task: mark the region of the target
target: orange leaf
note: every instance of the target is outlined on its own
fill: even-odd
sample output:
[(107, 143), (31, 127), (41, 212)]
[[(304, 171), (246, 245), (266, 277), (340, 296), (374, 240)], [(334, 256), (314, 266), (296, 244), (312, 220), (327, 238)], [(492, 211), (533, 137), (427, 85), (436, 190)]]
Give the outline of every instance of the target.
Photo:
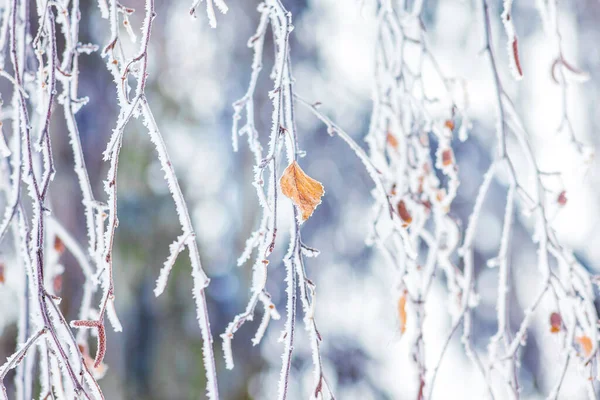
[(62, 254), (65, 250), (65, 246), (61, 239), (57, 236), (55, 236), (54, 247), (55, 250), (60, 254)]
[(591, 340), (588, 336), (584, 335), (576, 338), (577, 343), (579, 344), (585, 356), (588, 357), (591, 355), (593, 349), (593, 345)]
[(5, 283), (5, 267), (3, 263), (0, 263), (0, 283)]
[(398, 310), (400, 323), (400, 327), (401, 333), (405, 333), (406, 329), (407, 318), (406, 307), (406, 293), (404, 293), (400, 298), (398, 302)]
[(453, 121), (451, 120), (446, 120), (444, 124), (445, 127), (452, 131), (453, 130), (454, 130), (455, 125)]
[(397, 149), (398, 147), (398, 141), (394, 135), (392, 133), (388, 132), (387, 135), (387, 142), (392, 148)]
[(324, 188), (322, 184), (308, 176), (300, 167), (298, 163), (294, 161), (286, 168), (280, 180), (280, 184), (282, 192), (286, 197), (290, 198), (295, 205), (300, 209), (302, 216), (302, 221), (307, 220), (313, 213), (316, 208), (321, 202), (321, 198), (324, 194)]

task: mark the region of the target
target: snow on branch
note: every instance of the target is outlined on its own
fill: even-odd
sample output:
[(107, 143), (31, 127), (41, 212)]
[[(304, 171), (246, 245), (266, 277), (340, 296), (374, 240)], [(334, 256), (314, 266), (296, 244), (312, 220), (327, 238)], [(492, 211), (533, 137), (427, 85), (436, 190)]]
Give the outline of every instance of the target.
[[(89, 100), (79, 94), (79, 57), (97, 52), (97, 45), (82, 43), (79, 38), (80, 0), (38, 1), (33, 4), (37, 21), (30, 22), (30, 1), (12, 0), (2, 9), (0, 29), (0, 76), (10, 82), (12, 98), (10, 112), (0, 105), (4, 120), (11, 119), (10, 132), (4, 125), (0, 134), (0, 190), (7, 201), (0, 220), (0, 241), (10, 234), (14, 246), (15, 262), (27, 272), (27, 278), (19, 297), (20, 310), (18, 348), (0, 371), (2, 394), (6, 397), (3, 381), (9, 369), (16, 368), (15, 388), (18, 399), (32, 398), (35, 381), (34, 372), (39, 374), (40, 398), (70, 398), (105, 399), (97, 382), (106, 369), (102, 362), (107, 348), (104, 320), (106, 316), (115, 331), (123, 330), (114, 306), (113, 257), (114, 237), (117, 224), (117, 185), (118, 157), (127, 123), (134, 117), (142, 117), (155, 146), (179, 215), (183, 233), (171, 253), (161, 274), (162, 291), (177, 255), (187, 246), (189, 250), (199, 324), (202, 331), (209, 398), (218, 399), (215, 365), (204, 291), (209, 281), (202, 269), (189, 214), (167, 151), (145, 96), (149, 42), (155, 13), (153, 0), (146, 1), (139, 52), (129, 57), (124, 52), (119, 34), (119, 22), (123, 23), (131, 41), (137, 41), (129, 18), (135, 11), (114, 0), (98, 0), (102, 17), (109, 20), (111, 36), (102, 53), (115, 80), (120, 111), (118, 120), (104, 157), (110, 164), (106, 184), (107, 202), (96, 200), (87, 171), (76, 114)], [(58, 106), (62, 108), (75, 164), (74, 169), (82, 196), (87, 232), (87, 246), (82, 246), (52, 213), (48, 194), (55, 172), (51, 141), (53, 136), (51, 121)], [(85, 278), (78, 320), (67, 323), (59, 307), (64, 268), (58, 261), (65, 250), (73, 255)], [(98, 344), (94, 361), (88, 351), (88, 331), (97, 336)], [(133, 101), (130, 97), (129, 76), (137, 81)], [(98, 309), (93, 306), (96, 291), (102, 292)], [(219, 0), (214, 3), (225, 13), (226, 5)], [(11, 69), (5, 69), (5, 61), (11, 62)], [(76, 337), (70, 328), (79, 328)], [(64, 44), (59, 54), (57, 42)], [(213, 1), (207, 1), (208, 9), (212, 8)], [(5, 282), (4, 265), (1, 278)]]
[[(257, 229), (247, 241), (245, 250), (237, 262), (241, 265), (250, 258), (256, 248), (250, 300), (244, 311), (236, 316), (222, 335), (225, 360), (228, 368), (234, 367), (231, 343), (235, 333), (247, 321), (252, 320), (258, 303), (263, 303), (263, 317), (252, 343), (257, 346), (263, 336), (271, 319), (278, 319), (279, 315), (266, 288), (271, 255), (278, 239), (278, 211), (283, 204), (289, 204), (285, 198), (291, 200), (293, 211), (288, 251), (283, 260), (286, 269), (287, 315), (281, 338), (284, 344), (278, 394), (278, 399), (286, 399), (288, 395), (292, 356), (296, 331), (296, 301), (299, 294), (304, 314), (304, 324), (309, 335), (313, 355), (314, 387), (310, 398), (334, 397), (323, 373), (320, 352), (321, 338), (314, 319), (315, 295), (315, 286), (307, 277), (304, 262), (304, 254), (317, 255), (317, 251), (302, 244), (300, 227), (314, 212), (325, 192), (321, 183), (306, 174), (299, 165), (299, 158), (305, 154), (298, 148), (298, 140), (294, 114), (294, 89), (289, 44), (289, 36), (293, 29), (291, 13), (287, 11), (279, 0), (266, 0), (258, 5), (260, 17), (256, 33), (248, 40), (248, 45), (254, 52), (249, 88), (245, 95), (233, 104), (234, 110), (232, 134), (234, 150), (238, 151), (238, 136), (247, 135), (249, 149), (253, 153), (255, 161), (253, 185), (263, 212)], [(274, 87), (269, 93), (272, 104), (271, 128), (267, 154), (263, 155), (254, 120), (254, 98), (257, 81), (261, 72), (265, 37), (270, 24), (275, 45), (274, 65), (271, 76)], [(240, 128), (239, 122), (245, 109), (245, 124)], [(282, 173), (279, 166), (288, 164)], [(282, 160), (284, 149), (287, 161)], [(269, 177), (265, 179), (264, 174), (267, 169)], [(279, 196), (280, 191), (285, 197)]]
[[(564, 190), (557, 195), (547, 185), (548, 178), (562, 181), (559, 174), (540, 171), (517, 110), (502, 86), (491, 38), (490, 19), (487, 1), (483, 0), (485, 52), (490, 63), (497, 116), (497, 153), (483, 179), (462, 240), (458, 223), (448, 214), (458, 188), (457, 166), (453, 149), (454, 134), (462, 141), (466, 140), (470, 122), (465, 107), (468, 102), (467, 93), (455, 90), (458, 79), (447, 78), (429, 48), (421, 18), (422, 2), (397, 7), (388, 1), (380, 1), (378, 11), (374, 108), (367, 140), (369, 147), (368, 155), (337, 125), (319, 111), (319, 102), (312, 104), (296, 96), (297, 100), (325, 124), (330, 135), (338, 134), (357, 155), (371, 176), (376, 186), (373, 230), (369, 242), (374, 243), (391, 265), (398, 270), (398, 310), (399, 330), (413, 346), (413, 358), (418, 375), (418, 399), (432, 398), (437, 374), (452, 337), (462, 325), (463, 333), (461, 339), (466, 355), (481, 374), (491, 398), (495, 396), (491, 378), (493, 372), (499, 373), (511, 396), (519, 398), (520, 388), (515, 370), (519, 367), (519, 351), (524, 345), (533, 315), (545, 298), (550, 295), (556, 303), (556, 312), (552, 314), (552, 330), (565, 335), (565, 358), (560, 379), (548, 398), (557, 398), (569, 362), (575, 358), (591, 373), (597, 352), (597, 329), (592, 321), (598, 320), (594, 303), (593, 278), (558, 239), (552, 225), (548, 202), (562, 206), (568, 201)], [(488, 267), (499, 267), (497, 312), (498, 330), (490, 340), (487, 357), (477, 354), (471, 342), (472, 311), (478, 304), (475, 281), (474, 243), (486, 197), (495, 178), (505, 173), (509, 180), (498, 256), (488, 261)], [(508, 322), (507, 293), (512, 290), (509, 278), (511, 267), (509, 260), (515, 208), (520, 200), (525, 213), (532, 213), (536, 221), (533, 238), (537, 246), (541, 286), (531, 305), (524, 309), (524, 319), (512, 332)], [(452, 327), (436, 364), (425, 365), (423, 333), (424, 309), (433, 278), (439, 268), (446, 274)], [(548, 15), (558, 46), (558, 56), (552, 67), (554, 80), (563, 88), (563, 117), (558, 131), (566, 131), (570, 141), (587, 162), (593, 153), (576, 139), (567, 111), (565, 70), (576, 77), (586, 75), (563, 59), (555, 2), (551, 1), (541, 14)], [(509, 40), (510, 69), (518, 80), (523, 74), (512, 17), (512, 1), (505, 1), (502, 18)], [(514, 135), (534, 177), (534, 190), (531, 194), (520, 182), (522, 178), (515, 168), (515, 157), (507, 151), (507, 136)], [(443, 82), (441, 90), (436, 93), (427, 92), (427, 78)], [(452, 261), (456, 253), (464, 266), (461, 270)], [(552, 254), (559, 270), (554, 272), (549, 258)], [(446, 107), (446, 113), (438, 112), (440, 103)], [(390, 216), (384, 211), (392, 204)]]
[[(217, 24), (214, 9), (215, 4), (220, 12), (224, 14), (228, 12), (228, 8), (223, 0), (206, 0), (206, 6), (207, 14), (211, 28), (216, 28)], [(190, 9), (190, 14), (194, 19), (196, 16), (196, 9), (203, 0), (194, 0), (194, 2)]]

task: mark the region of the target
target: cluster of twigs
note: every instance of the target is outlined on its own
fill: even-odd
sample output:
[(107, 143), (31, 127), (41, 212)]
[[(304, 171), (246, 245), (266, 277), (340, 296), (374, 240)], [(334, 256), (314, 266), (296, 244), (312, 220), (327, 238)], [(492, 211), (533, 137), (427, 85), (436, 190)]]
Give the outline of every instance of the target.
[[(203, 337), (208, 396), (218, 398), (215, 363), (204, 291), (209, 281), (201, 266), (194, 232), (185, 202), (163, 140), (145, 95), (149, 42), (155, 13), (153, 0), (147, 0), (139, 49), (132, 57), (125, 53), (120, 31), (122, 24), (132, 40), (137, 41), (128, 17), (135, 11), (114, 0), (99, 0), (102, 17), (109, 21), (111, 36), (102, 53), (115, 82), (120, 110), (118, 120), (104, 155), (110, 166), (105, 184), (107, 202), (95, 200), (86, 168), (75, 114), (88, 100), (78, 96), (78, 57), (96, 51), (98, 46), (79, 43), (79, 0), (49, 0), (36, 2), (37, 23), (30, 22), (30, 1), (14, 0), (3, 10), (1, 30), (1, 75), (10, 81), (13, 87), (11, 109), (3, 108), (4, 120), (11, 120), (12, 134), (2, 133), (2, 187), (8, 203), (0, 227), (2, 239), (11, 231), (14, 244), (15, 267), (24, 267), (26, 279), (20, 298), (19, 347), (0, 369), (0, 383), (11, 369), (17, 368), (16, 388), (18, 400), (32, 398), (33, 366), (39, 353), (38, 371), (42, 398), (104, 398), (97, 381), (105, 372), (103, 360), (106, 350), (105, 315), (116, 332), (122, 329), (114, 309), (113, 254), (115, 232), (118, 225), (117, 206), (117, 176), (118, 158), (126, 125), (133, 118), (141, 117), (155, 147), (178, 214), (183, 233), (171, 247), (171, 252), (160, 274), (155, 292), (158, 297), (165, 288), (169, 273), (178, 254), (186, 247), (189, 251), (198, 319)], [(50, 127), (57, 103), (62, 106), (75, 162), (75, 168), (83, 198), (88, 236), (88, 248), (84, 249), (53, 216), (48, 193), (55, 172), (50, 139), (61, 132), (51, 132)], [(80, 329), (75, 337), (60, 309), (58, 293), (63, 268), (58, 262), (60, 254), (68, 250), (77, 261), (86, 278), (79, 319), (71, 322), (71, 327)], [(98, 340), (95, 360), (88, 353), (88, 333), (90, 329)], [(93, 307), (94, 293), (100, 289), (101, 297), (97, 308)], [(62, 54), (56, 49), (60, 34), (65, 44)], [(12, 74), (4, 70), (8, 51)], [(8, 397), (3, 382), (1, 395)], [(136, 82), (135, 88), (130, 87), (130, 79)], [(209, 0), (209, 12), (213, 3)]]
[[(417, 399), (433, 398), (436, 377), (452, 337), (462, 325), (461, 341), (467, 356), (481, 374), (491, 398), (521, 398), (519, 379), (520, 351), (525, 345), (534, 313), (545, 300), (554, 311), (546, 316), (550, 333), (559, 335), (563, 360), (558, 378), (547, 399), (557, 398), (570, 363), (574, 360), (586, 371), (583, 378), (589, 398), (596, 398), (592, 378), (598, 356), (598, 315), (595, 305), (594, 278), (558, 239), (551, 219), (567, 201), (560, 172), (544, 172), (539, 168), (527, 133), (515, 107), (503, 87), (493, 46), (488, 0), (483, 0), (480, 5), (484, 30), (484, 52), (489, 61), (497, 114), (497, 151), (480, 187), (465, 232), (461, 233), (460, 224), (448, 214), (459, 185), (457, 165), (452, 147), (455, 134), (462, 141), (466, 140), (471, 124), (467, 114), (468, 98), (462, 80), (446, 78), (429, 47), (422, 18), (423, 2), (418, 0), (409, 6), (387, 0), (378, 1), (374, 104), (370, 130), (366, 138), (369, 148), (368, 158), (344, 130), (318, 111), (319, 103), (311, 104), (299, 98), (327, 127), (330, 134), (337, 134), (349, 144), (368, 170), (376, 186), (373, 192), (376, 201), (372, 234), (370, 240), (398, 273), (398, 317), (403, 338), (411, 343), (418, 384)], [(473, 348), (471, 335), (472, 311), (477, 306), (476, 277), (478, 267), (474, 262), (474, 242), (486, 196), (494, 178), (508, 177), (507, 197), (498, 256), (488, 261), (487, 266), (498, 269), (497, 332), (490, 339), (487, 354), (481, 355)], [(510, 328), (508, 294), (512, 290), (510, 253), (515, 210), (518, 203), (525, 216), (533, 219), (541, 284), (532, 304), (523, 309), (524, 318), (516, 328)], [(565, 134), (584, 162), (589, 163), (594, 152), (577, 140), (567, 112), (567, 86), (569, 81), (584, 81), (588, 76), (565, 60), (562, 49), (556, 1), (539, 1), (538, 8), (545, 28), (556, 45), (556, 59), (551, 67), (553, 80), (562, 87), (562, 119), (557, 131)], [(438, 270), (443, 271), (446, 281), (452, 325), (436, 363), (426, 366), (423, 325), (430, 289)], [(524, 76), (515, 29), (512, 19), (512, 1), (505, 1), (502, 18), (508, 41), (509, 68), (517, 81)], [(528, 169), (519, 174), (514, 166), (516, 158), (525, 158)], [(506, 147), (511, 135), (516, 139), (519, 151), (510, 153)], [(532, 177), (534, 185), (527, 187), (526, 180)]]
[[(397, 6), (390, 1), (379, 2), (376, 68), (375, 100), (371, 129), (367, 137), (371, 160), (378, 170), (387, 194), (387, 200), (376, 193), (378, 201), (372, 239), (392, 266), (398, 270), (398, 310), (401, 330), (413, 346), (413, 357), (418, 373), (418, 399), (432, 398), (436, 376), (451, 338), (462, 324), (462, 341), (466, 354), (481, 373), (491, 398), (520, 398), (520, 389), (517, 371), (520, 365), (519, 350), (525, 345), (533, 314), (544, 300), (551, 302), (556, 311), (547, 316), (549, 331), (560, 335), (564, 359), (559, 378), (547, 398), (557, 398), (570, 361), (574, 359), (592, 375), (597, 356), (598, 315), (594, 303), (593, 277), (559, 241), (551, 221), (556, 209), (566, 204), (566, 193), (562, 190), (557, 193), (548, 185), (548, 179), (561, 182), (559, 172), (546, 173), (539, 168), (526, 131), (515, 107), (503, 87), (493, 47), (488, 0), (481, 1), (484, 32), (484, 51), (489, 61), (497, 113), (497, 151), (480, 187), (473, 210), (462, 239), (456, 222), (447, 214), (458, 187), (457, 167), (452, 148), (453, 133), (457, 132), (459, 140), (465, 140), (470, 126), (466, 113), (467, 99), (458, 81), (446, 78), (428, 47), (421, 15), (423, 3), (418, 1), (410, 7)], [(497, 332), (490, 340), (487, 354), (480, 356), (471, 344), (471, 313), (478, 303), (475, 288), (474, 242), (486, 196), (494, 177), (508, 176), (507, 198), (498, 256), (487, 262), (488, 266), (498, 268)], [(524, 214), (533, 216), (535, 231), (532, 239), (536, 243), (541, 285), (532, 303), (523, 310), (524, 318), (513, 331), (508, 323), (507, 295), (510, 290), (510, 251), (515, 207), (519, 200)], [(438, 269), (444, 271), (448, 288), (449, 308), (453, 323), (438, 360), (434, 365), (425, 365), (423, 334), (424, 309), (432, 280)], [(587, 162), (593, 153), (577, 140), (566, 110), (567, 74), (583, 80), (586, 75), (565, 61), (562, 51), (556, 1), (539, 2), (540, 13), (546, 27), (557, 43), (557, 57), (552, 69), (555, 82), (562, 86), (563, 116), (559, 131), (566, 132), (573, 146)], [(519, 81), (524, 75), (511, 13), (512, 1), (505, 1), (502, 18), (508, 39), (510, 69)], [(519, 174), (514, 166), (516, 157), (524, 157), (529, 168)], [(510, 134), (514, 136), (520, 150), (516, 155), (506, 149)], [(593, 382), (584, 376), (590, 398), (595, 398)], [(384, 213), (390, 201), (398, 212), (390, 218)], [(439, 93), (429, 94), (426, 89), (432, 82), (441, 87)], [(498, 377), (505, 385), (505, 391), (493, 387)], [(523, 182), (533, 176), (531, 189)]]
[[(237, 315), (222, 335), (225, 359), (228, 368), (234, 368), (231, 344), (234, 334), (246, 321), (252, 320), (258, 303), (262, 303), (264, 309), (262, 319), (253, 341), (254, 346), (260, 342), (271, 319), (279, 319), (279, 315), (266, 288), (269, 260), (278, 239), (278, 212), (281, 208), (281, 192), (286, 172), (298, 166), (298, 159), (305, 154), (298, 148), (298, 134), (294, 118), (294, 85), (290, 55), (289, 36), (293, 29), (291, 13), (286, 10), (280, 0), (268, 0), (259, 4), (260, 21), (256, 32), (247, 43), (254, 53), (250, 83), (246, 94), (234, 104), (234, 111), (232, 136), (234, 149), (238, 149), (238, 136), (246, 135), (249, 148), (253, 154), (255, 161), (253, 185), (256, 189), (259, 202), (263, 210), (258, 229), (249, 238), (242, 256), (238, 260), (238, 265), (242, 265), (256, 253), (253, 269), (252, 294), (245, 311)], [(314, 284), (306, 275), (304, 257), (316, 257), (319, 251), (304, 244), (301, 237), (300, 225), (307, 217), (299, 207), (294, 207), (291, 215), (288, 251), (283, 260), (286, 268), (287, 298), (287, 318), (280, 339), (284, 344), (283, 361), (279, 383), (278, 399), (287, 399), (295, 334), (297, 296), (299, 295), (304, 314), (304, 325), (309, 334), (313, 357), (315, 381), (310, 398), (321, 398), (325, 395), (333, 396), (323, 374), (319, 347), (321, 339), (314, 317), (316, 293)], [(275, 48), (274, 65), (270, 76), (274, 85), (269, 94), (272, 104), (272, 125), (268, 145), (268, 153), (264, 155), (255, 124), (254, 99), (256, 85), (262, 66), (265, 37), (270, 24)], [(245, 110), (245, 123), (240, 129), (239, 122)], [(282, 176), (282, 165), (288, 166)]]
[[(95, 46), (80, 43), (78, 39), (79, 27), (79, 1), (37, 1), (32, 11), (30, 2), (13, 0), (3, 9), (0, 47), (2, 75), (12, 83), (12, 99), (10, 107), (3, 107), (4, 121), (10, 120), (11, 131), (2, 130), (2, 186), (7, 203), (0, 230), (2, 240), (11, 232), (14, 249), (14, 267), (23, 269), (26, 278), (20, 294), (19, 347), (0, 369), (1, 396), (7, 397), (3, 380), (10, 369), (17, 368), (15, 385), (17, 398), (24, 399), (33, 397), (33, 366), (39, 353), (38, 371), (42, 398), (64, 398), (68, 397), (101, 398), (102, 394), (96, 380), (103, 375), (103, 347), (99, 346), (96, 361), (92, 360), (87, 351), (87, 337), (85, 333), (74, 336), (59, 307), (60, 299), (58, 295), (63, 267), (58, 262), (60, 253), (68, 250), (78, 261), (86, 279), (80, 313), (82, 319), (92, 318), (95, 313), (91, 306), (92, 296), (102, 278), (97, 257), (93, 257), (97, 242), (93, 211), (89, 211), (89, 250), (85, 250), (69, 234), (53, 215), (48, 195), (55, 172), (51, 146), (52, 136), (50, 126), (57, 102), (62, 106), (76, 163), (76, 170), (87, 208), (91, 210), (94, 203), (84, 162), (74, 115), (88, 100), (77, 95), (78, 56), (95, 50)], [(120, 326), (111, 302), (106, 308), (117, 330)], [(64, 51), (60, 55), (57, 46), (59, 34), (64, 42)], [(104, 330), (99, 328), (97, 334), (103, 345)], [(34, 12), (38, 19), (32, 21), (27, 17)]]

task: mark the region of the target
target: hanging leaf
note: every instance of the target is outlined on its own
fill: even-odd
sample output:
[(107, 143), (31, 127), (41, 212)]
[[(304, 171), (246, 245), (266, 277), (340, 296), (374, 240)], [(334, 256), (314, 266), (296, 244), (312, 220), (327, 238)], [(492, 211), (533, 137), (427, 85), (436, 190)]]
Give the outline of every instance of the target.
[(561, 329), (562, 323), (562, 319), (560, 314), (556, 312), (553, 312), (550, 316), (550, 323), (551, 327), (550, 329), (551, 333), (558, 333)]
[(408, 227), (411, 223), (412, 221), (412, 217), (408, 209), (404, 200), (400, 200), (400, 201), (397, 206), (398, 213), (400, 216), (403, 222), (402, 226), (404, 227)]
[(386, 137), (387, 142), (390, 146), (396, 150), (398, 149), (398, 145), (399, 145), (398, 141), (394, 135), (392, 133), (388, 132), (387, 135), (387, 139)]
[(324, 194), (324, 189), (322, 184), (308, 176), (300, 167), (298, 163), (294, 161), (286, 168), (281, 178), (280, 183), (282, 193), (287, 197), (291, 199), (294, 204), (298, 207), (301, 212), (302, 217), (302, 221), (307, 220), (313, 213), (317, 206), (321, 203), (321, 199)]
[(400, 324), (400, 330), (402, 334), (405, 333), (406, 329), (407, 318), (406, 307), (406, 293), (405, 293), (399, 298), (398, 305), (398, 309)]
[(451, 148), (448, 148), (443, 150), (442, 155), (442, 165), (445, 167), (452, 165), (454, 161), (454, 157), (453, 152)]
[(62, 240), (57, 236), (55, 236), (54, 247), (55, 251), (61, 254), (65, 251), (65, 246)]
[(5, 283), (5, 266), (4, 264), (0, 262), (0, 283)]
[(591, 354), (593, 349), (593, 345), (591, 340), (587, 335), (583, 335), (576, 338), (577, 343), (579, 344), (581, 349), (586, 357), (589, 357)]

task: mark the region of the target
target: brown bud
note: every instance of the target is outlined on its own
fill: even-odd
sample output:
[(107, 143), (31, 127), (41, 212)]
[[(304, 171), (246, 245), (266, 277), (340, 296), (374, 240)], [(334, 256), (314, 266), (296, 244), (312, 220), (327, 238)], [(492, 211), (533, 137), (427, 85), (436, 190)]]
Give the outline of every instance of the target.
[(563, 190), (558, 196), (557, 199), (558, 204), (561, 206), (565, 206), (567, 202), (566, 191)]

